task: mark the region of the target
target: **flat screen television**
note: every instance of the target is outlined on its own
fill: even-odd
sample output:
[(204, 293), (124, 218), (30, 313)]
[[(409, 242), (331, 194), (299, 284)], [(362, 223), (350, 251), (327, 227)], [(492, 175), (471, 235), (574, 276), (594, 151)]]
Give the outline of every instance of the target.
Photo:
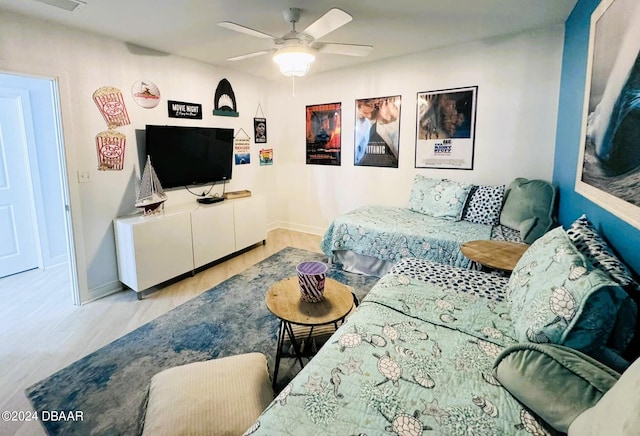
[(232, 176), (233, 138), (234, 134), (233, 129), (223, 128), (146, 125), (145, 136), (146, 154), (150, 156), (151, 162), (164, 189), (230, 180)]

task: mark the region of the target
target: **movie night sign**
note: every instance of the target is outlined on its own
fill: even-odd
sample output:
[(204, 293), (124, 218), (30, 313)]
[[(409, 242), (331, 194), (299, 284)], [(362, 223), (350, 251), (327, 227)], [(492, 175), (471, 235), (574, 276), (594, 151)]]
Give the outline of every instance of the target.
[(202, 104), (174, 101), (168, 100), (168, 116), (174, 118), (202, 119)]

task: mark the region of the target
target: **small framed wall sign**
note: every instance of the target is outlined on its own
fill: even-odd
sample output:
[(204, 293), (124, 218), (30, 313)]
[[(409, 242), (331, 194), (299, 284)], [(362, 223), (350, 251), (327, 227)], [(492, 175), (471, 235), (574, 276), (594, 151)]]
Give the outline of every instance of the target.
[(417, 104), (415, 168), (466, 169), (473, 170), (476, 110), (477, 86), (424, 92), (417, 93)]
[(272, 165), (273, 165), (273, 149), (261, 149), (259, 152), (260, 164), (261, 166)]
[(250, 138), (248, 134), (241, 127), (240, 129), (234, 138), (234, 146), (235, 164), (238, 165), (250, 164)]
[(202, 119), (202, 105), (197, 103), (192, 103), (168, 100), (168, 116), (171, 118), (179, 118), (198, 119)]
[(266, 118), (254, 118), (254, 143), (267, 143), (267, 125)]

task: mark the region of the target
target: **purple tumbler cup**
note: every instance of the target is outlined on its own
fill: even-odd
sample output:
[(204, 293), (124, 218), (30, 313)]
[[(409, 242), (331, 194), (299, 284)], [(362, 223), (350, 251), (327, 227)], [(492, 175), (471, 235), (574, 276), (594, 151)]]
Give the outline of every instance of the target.
[(301, 294), (302, 301), (313, 303), (321, 301), (324, 297), (324, 289), (326, 274), (328, 269), (327, 265), (321, 262), (313, 261), (308, 261), (298, 264), (296, 268), (298, 275), (299, 286)]

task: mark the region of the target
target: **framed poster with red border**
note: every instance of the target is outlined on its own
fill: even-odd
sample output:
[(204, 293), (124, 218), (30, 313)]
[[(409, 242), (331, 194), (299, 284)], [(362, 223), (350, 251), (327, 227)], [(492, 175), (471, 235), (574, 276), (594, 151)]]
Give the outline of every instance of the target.
[(332, 165), (341, 166), (341, 103), (331, 103), (329, 104), (311, 105), (306, 107), (306, 164)]

